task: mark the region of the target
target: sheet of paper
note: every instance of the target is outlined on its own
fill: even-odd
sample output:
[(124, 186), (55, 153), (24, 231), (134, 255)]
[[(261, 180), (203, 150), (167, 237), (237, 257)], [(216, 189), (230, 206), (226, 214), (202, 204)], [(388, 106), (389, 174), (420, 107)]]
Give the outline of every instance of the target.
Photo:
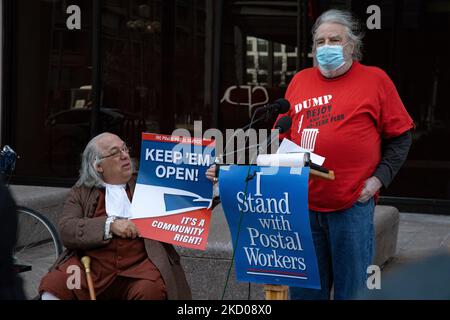
[(278, 149), (276, 153), (279, 154), (291, 153), (308, 152), (310, 153), (310, 158), (312, 162), (318, 165), (322, 166), (325, 160), (326, 160), (325, 157), (318, 155), (298, 146), (297, 144), (286, 138), (284, 138)]
[(292, 153), (282, 154), (276, 153), (278, 154), (266, 154), (258, 155), (257, 160), (257, 166), (275, 166), (296, 167), (304, 167), (304, 162), (305, 153)]

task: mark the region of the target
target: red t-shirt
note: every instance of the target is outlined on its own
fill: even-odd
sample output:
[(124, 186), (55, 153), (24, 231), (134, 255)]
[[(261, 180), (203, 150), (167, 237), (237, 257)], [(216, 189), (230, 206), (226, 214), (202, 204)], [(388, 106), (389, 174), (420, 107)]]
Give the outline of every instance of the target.
[(292, 128), (280, 138), (286, 137), (306, 149), (325, 157), (324, 166), (335, 172), (335, 180), (309, 179), (309, 208), (316, 211), (329, 212), (349, 208), (359, 197), (365, 182), (374, 172), (381, 159), (381, 139), (395, 137), (411, 129), (414, 125), (401, 100), (393, 83), (386, 73), (379, 68), (366, 66), (355, 61), (349, 71), (338, 77), (331, 79), (324, 78), (317, 68), (305, 69), (295, 75), (287, 89), (286, 98), (291, 103), (291, 110), (287, 113), (292, 119)]

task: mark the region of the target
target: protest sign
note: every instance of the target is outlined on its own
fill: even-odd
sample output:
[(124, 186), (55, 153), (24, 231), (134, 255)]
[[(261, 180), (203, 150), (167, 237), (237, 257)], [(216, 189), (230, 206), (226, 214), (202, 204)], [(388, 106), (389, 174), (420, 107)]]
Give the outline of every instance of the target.
[(214, 161), (214, 144), (211, 140), (155, 134), (143, 133), (142, 138), (139, 173), (131, 207), (132, 218), (140, 233), (144, 237), (195, 249), (205, 250), (208, 236), (211, 213), (212, 195), (212, 184), (205, 176), (206, 171)]
[(320, 281), (317, 265), (317, 260), (313, 243), (309, 221), (308, 200), (308, 186), (309, 168), (268, 167), (250, 166), (233, 166), (221, 166), (219, 184), (221, 200), (229, 226), (234, 250), (236, 274), (239, 281), (296, 286), (310, 288), (320, 289)]

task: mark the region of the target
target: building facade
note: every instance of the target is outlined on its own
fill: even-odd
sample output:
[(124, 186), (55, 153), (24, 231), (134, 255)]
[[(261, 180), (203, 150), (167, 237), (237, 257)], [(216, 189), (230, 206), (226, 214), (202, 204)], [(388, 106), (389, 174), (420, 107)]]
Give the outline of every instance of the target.
[[(365, 27), (363, 64), (380, 66), (390, 75), (416, 125), (413, 145), (407, 161), (390, 187), (382, 193), (384, 202), (407, 206), (412, 204), (430, 212), (445, 212), (450, 210), (450, 153), (448, 149), (450, 138), (450, 118), (446, 90), (450, 85), (450, 51), (447, 39), (450, 28), (450, 1), (405, 0), (401, 1), (358, 1), (306, 0), (284, 1), (169, 0), (2, 0), (1, 26), (3, 38), (1, 74), (1, 145), (9, 144), (19, 153), (20, 159), (13, 179), (14, 183), (69, 186), (76, 180), (83, 147), (93, 135), (105, 131), (117, 133), (131, 145), (135, 157), (139, 155), (140, 132), (157, 132), (169, 134), (176, 128), (192, 129), (194, 122), (201, 119), (203, 130), (214, 127), (222, 129), (241, 127), (248, 123), (252, 108), (283, 96), (290, 79), (297, 71), (312, 65), (310, 29), (319, 14), (328, 8), (345, 8), (353, 11)], [(372, 4), (380, 8), (380, 29), (368, 28), (374, 11), (367, 10)], [(268, 121), (260, 126), (270, 128), (273, 122)]]

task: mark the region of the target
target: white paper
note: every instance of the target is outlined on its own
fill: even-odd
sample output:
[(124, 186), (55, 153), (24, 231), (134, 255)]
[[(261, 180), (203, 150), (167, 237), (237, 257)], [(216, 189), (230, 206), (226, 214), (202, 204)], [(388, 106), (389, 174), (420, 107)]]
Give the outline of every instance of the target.
[(284, 138), (278, 149), (276, 153), (279, 154), (300, 153), (310, 153), (310, 158), (313, 163), (322, 166), (325, 160), (326, 160), (325, 157), (318, 155), (298, 146), (297, 144), (286, 138)]
[(279, 167), (277, 166), (288, 167), (303, 167), (305, 162), (304, 158), (306, 153), (288, 153), (286, 154), (266, 154), (258, 155), (257, 160), (257, 166), (274, 166)]

